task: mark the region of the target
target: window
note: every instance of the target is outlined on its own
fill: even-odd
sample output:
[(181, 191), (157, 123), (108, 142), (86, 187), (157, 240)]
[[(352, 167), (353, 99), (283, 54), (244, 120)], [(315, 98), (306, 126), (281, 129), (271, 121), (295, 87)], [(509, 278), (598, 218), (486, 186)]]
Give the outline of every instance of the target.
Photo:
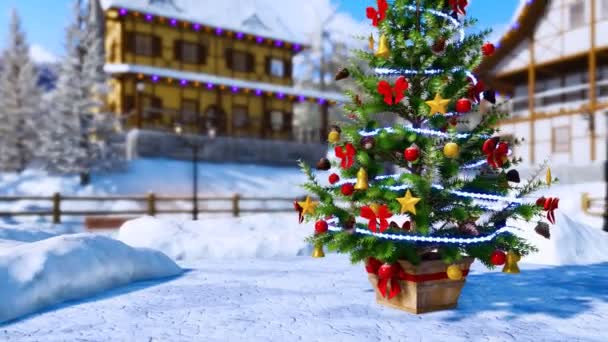
[(601, 18), (606, 19), (608, 18), (608, 0), (602, 0), (601, 5), (600, 13)]
[(271, 114), (271, 127), (273, 131), (281, 131), (283, 127), (284, 121), (284, 117), (283, 112), (279, 111), (272, 111)]
[(270, 72), (272, 76), (279, 77), (285, 77), (285, 63), (282, 59), (272, 58), (270, 64)]
[(553, 127), (552, 132), (552, 153), (570, 153), (570, 145), (571, 141), (570, 132), (570, 126), (562, 126), (558, 127)]
[(226, 59), (227, 67), (233, 71), (244, 72), (250, 72), (254, 71), (254, 58), (253, 54), (241, 51), (237, 51), (230, 48), (226, 50)]
[(584, 8), (585, 10), (584, 2), (581, 0), (577, 0), (577, 1), (571, 4), (570, 4), (569, 8), (570, 22), (570, 27), (573, 28), (579, 27), (584, 25), (585, 21)]
[(248, 108), (244, 106), (237, 106), (233, 108), (233, 127), (238, 129), (247, 127), (249, 123), (249, 117)]
[(186, 124), (192, 124), (196, 123), (198, 118), (199, 112), (198, 101), (194, 100), (182, 100), (181, 107), (181, 120)]
[(204, 64), (206, 55), (206, 52), (203, 45), (198, 44), (189, 42), (179, 41), (175, 41), (174, 50), (175, 58), (185, 63), (194, 64)]
[(148, 56), (155, 56), (154, 41), (154, 37), (150, 35), (138, 34), (134, 34), (134, 51), (137, 55)]
[(147, 119), (151, 119), (153, 120), (160, 119), (162, 116), (163, 107), (162, 109), (162, 101), (159, 97), (147, 95), (143, 95), (142, 98), (143, 117)]

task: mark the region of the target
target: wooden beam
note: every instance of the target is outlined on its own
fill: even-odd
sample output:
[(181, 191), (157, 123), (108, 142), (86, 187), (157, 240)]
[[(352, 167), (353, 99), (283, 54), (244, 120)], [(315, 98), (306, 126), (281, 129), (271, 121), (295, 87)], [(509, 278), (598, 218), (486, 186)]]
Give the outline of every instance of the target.
[(597, 60), (596, 59), (596, 29), (595, 25), (596, 11), (596, 3), (594, 0), (590, 2), (591, 8), (590, 13), (591, 17), (590, 22), (590, 47), (588, 59), (589, 79), (589, 102), (590, 116), (589, 120), (590, 136), (590, 155), (591, 161), (596, 161), (596, 148), (595, 125), (595, 118), (593, 114), (596, 109), (597, 103), (596, 67)]
[[(568, 110), (562, 110), (551, 112), (535, 112), (535, 120), (545, 119), (550, 118), (564, 116), (570, 116), (583, 113), (590, 110), (587, 104), (586, 104), (576, 108)], [(532, 121), (530, 117), (518, 117), (520, 118), (507, 119), (500, 122), (500, 124), (512, 124), (526, 122)], [(606, 103), (600, 103), (595, 106), (593, 112), (597, 114), (600, 110), (604, 109), (608, 109), (608, 102)]]
[(535, 100), (534, 93), (535, 95), (535, 83), (536, 79), (534, 41), (534, 34), (533, 31), (529, 37), (528, 47), (530, 60), (528, 67), (528, 100), (529, 104), (528, 107), (530, 120), (529, 123), (529, 157), (530, 163), (534, 164), (535, 160)]

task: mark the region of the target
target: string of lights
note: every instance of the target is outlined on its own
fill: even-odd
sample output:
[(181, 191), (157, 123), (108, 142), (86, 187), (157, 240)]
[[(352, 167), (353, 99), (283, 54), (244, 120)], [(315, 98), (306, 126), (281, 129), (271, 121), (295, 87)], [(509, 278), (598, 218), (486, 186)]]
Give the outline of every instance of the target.
[[(448, 244), (461, 244), (465, 245), (476, 244), (490, 241), (502, 234), (511, 233), (511, 230), (517, 228), (505, 226), (490, 234), (481, 236), (471, 237), (434, 236), (429, 236), (413, 234), (404, 234), (382, 233), (373, 232), (367, 229), (358, 228), (354, 228), (354, 232), (358, 234), (374, 236), (374, 237), (384, 239), (397, 241), (431, 243)], [(328, 230), (334, 232), (338, 232), (342, 231), (342, 228), (337, 226), (337, 218), (328, 219)]]

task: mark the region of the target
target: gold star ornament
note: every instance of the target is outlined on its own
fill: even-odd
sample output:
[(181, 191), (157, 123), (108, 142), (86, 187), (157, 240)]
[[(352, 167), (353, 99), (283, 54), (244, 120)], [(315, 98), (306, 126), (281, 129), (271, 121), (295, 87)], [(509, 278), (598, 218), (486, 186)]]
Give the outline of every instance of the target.
[(298, 204), (302, 209), (302, 215), (311, 214), (313, 213), (316, 208), (318, 204), (318, 202), (313, 202), (310, 197), (311, 196), (307, 196), (306, 200), (301, 202), (298, 202)]
[(426, 101), (425, 102), (430, 108), (430, 114), (433, 115), (437, 113), (441, 113), (441, 114), (445, 115), (447, 111), (447, 106), (451, 100), (447, 99), (443, 99), (439, 93), (436, 93), (434, 100)]
[(414, 197), (413, 197), (410, 191), (411, 190), (407, 190), (405, 197), (397, 198), (397, 201), (401, 204), (401, 208), (400, 213), (402, 214), (406, 212), (409, 212), (415, 215), (416, 214), (416, 210), (415, 205), (422, 199)]

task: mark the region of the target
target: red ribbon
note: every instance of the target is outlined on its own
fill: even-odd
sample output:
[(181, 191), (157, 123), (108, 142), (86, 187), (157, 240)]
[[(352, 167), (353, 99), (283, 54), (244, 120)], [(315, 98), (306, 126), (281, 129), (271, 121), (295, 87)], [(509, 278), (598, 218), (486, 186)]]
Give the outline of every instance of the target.
[(401, 76), (395, 81), (395, 85), (393, 88), (386, 80), (379, 81), (377, 87), (378, 93), (384, 96), (384, 102), (390, 105), (397, 104), (405, 97), (404, 92), (410, 87), (405, 77)]
[(547, 211), (547, 219), (548, 219), (550, 223), (555, 224), (555, 210), (558, 208), (559, 198), (550, 198), (540, 197), (536, 202), (537, 206), (543, 207), (543, 211)]
[(502, 167), (506, 161), (509, 148), (507, 142), (499, 142), (499, 137), (495, 137), (489, 139), (484, 142), (482, 149), (483, 153), (487, 156), (487, 164), (494, 168)]
[(462, 14), (466, 14), (466, 13), (465, 9), (468, 4), (468, 1), (466, 0), (449, 0), (449, 4), (451, 8), (452, 6), (453, 11)]
[(472, 101), (476, 103), (480, 103), (480, 94), (483, 93), (484, 89), (484, 85), (482, 81), (478, 79), (476, 84), (473, 84), (473, 80), (469, 77), (467, 78), (471, 84), (468, 90), (468, 98)]
[(378, 221), (380, 222), (379, 229), (380, 232), (383, 232), (387, 230), (389, 226), (388, 218), (392, 217), (392, 214), (386, 205), (382, 205), (378, 207), (378, 211), (377, 213), (369, 206), (361, 207), (360, 212), (360, 216), (369, 220), (368, 227), (372, 232), (377, 232), (377, 227)]
[[(414, 282), (414, 283), (439, 280), (448, 279), (447, 272), (442, 272), (426, 274), (410, 274), (405, 272), (401, 266), (397, 263), (391, 265), (391, 271), (386, 273), (386, 277), (380, 277), (379, 270), (382, 265), (380, 261), (374, 258), (368, 258), (365, 268), (367, 272), (378, 276), (378, 289), (385, 299), (387, 295), (387, 286), (390, 281), (391, 288), (388, 294), (388, 299), (391, 299), (399, 294), (401, 291), (399, 280)], [(468, 275), (469, 270), (463, 270), (462, 273), (463, 277)]]
[(345, 147), (337, 146), (335, 148), (335, 153), (337, 157), (341, 159), (341, 167), (345, 169), (350, 168), (353, 164), (354, 163), (355, 149), (351, 143), (346, 143)]
[(386, 12), (388, 8), (388, 5), (386, 0), (377, 0), (377, 4), (378, 10), (372, 7), (367, 7), (366, 10), (366, 14), (367, 18), (372, 20), (372, 25), (376, 27), (384, 20), (386, 16)]

